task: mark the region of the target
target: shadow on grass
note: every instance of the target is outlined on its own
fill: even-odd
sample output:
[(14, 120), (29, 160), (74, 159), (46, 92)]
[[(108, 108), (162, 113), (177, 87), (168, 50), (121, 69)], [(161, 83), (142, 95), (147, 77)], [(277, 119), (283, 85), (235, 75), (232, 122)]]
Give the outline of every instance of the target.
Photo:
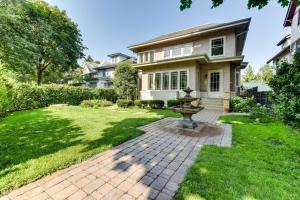
[(23, 163), (29, 160), (34, 159), (57, 152), (68, 147), (81, 143), (80, 137), (83, 133), (80, 128), (72, 124), (72, 120), (52, 116), (50, 112), (43, 109), (38, 109), (36, 110), (26, 111), (14, 113), (14, 117), (9, 117), (2, 121), (0, 125), (0, 177), (11, 172), (10, 170), (16, 171), (16, 169), (10, 169), (10, 167)]

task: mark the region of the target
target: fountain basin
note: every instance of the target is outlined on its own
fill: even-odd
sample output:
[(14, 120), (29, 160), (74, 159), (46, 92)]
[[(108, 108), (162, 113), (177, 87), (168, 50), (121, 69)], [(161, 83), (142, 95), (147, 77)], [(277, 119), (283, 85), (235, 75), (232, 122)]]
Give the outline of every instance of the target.
[(182, 117), (183, 115), (183, 120), (180, 121), (180, 126), (183, 128), (191, 129), (195, 129), (198, 126), (196, 122), (192, 120), (192, 115), (195, 114), (204, 109), (203, 107), (192, 108), (180, 107), (174, 107), (170, 109), (174, 110), (173, 111), (181, 113)]

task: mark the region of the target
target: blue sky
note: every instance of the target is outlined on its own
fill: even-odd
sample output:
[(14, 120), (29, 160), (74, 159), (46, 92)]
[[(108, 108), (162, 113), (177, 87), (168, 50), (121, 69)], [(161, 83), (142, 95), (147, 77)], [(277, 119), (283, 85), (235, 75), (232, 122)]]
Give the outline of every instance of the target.
[(246, 0), (226, 0), (224, 4), (217, 8), (211, 9), (211, 4), (210, 0), (194, 0), (192, 8), (184, 11), (179, 11), (179, 0), (75, 0), (46, 0), (52, 5), (56, 5), (61, 9), (65, 10), (74, 22), (77, 23), (82, 33), (84, 45), (88, 48), (85, 53), (100, 61), (107, 60), (106, 55), (117, 52), (123, 52), (132, 55), (127, 46), (144, 41), (163, 34), (191, 27), (205, 23), (213, 22), (216, 23), (227, 22), (244, 18), (252, 17), (250, 28), (244, 51), (245, 58), (256, 70), (260, 67), (277, 52), (280, 50), (276, 45), (281, 38), (289, 32), (289, 28), (283, 29), (283, 22), (287, 8), (282, 8), (274, 0), (266, 7), (261, 10), (255, 9), (248, 10), (246, 6)]

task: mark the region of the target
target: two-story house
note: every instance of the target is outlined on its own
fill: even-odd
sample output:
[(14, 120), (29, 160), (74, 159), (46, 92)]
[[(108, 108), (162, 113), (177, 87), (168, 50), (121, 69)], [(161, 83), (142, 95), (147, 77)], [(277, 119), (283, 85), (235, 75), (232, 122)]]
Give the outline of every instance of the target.
[(229, 99), (237, 94), (240, 84), (240, 71), (248, 64), (243, 62), (244, 58), (242, 54), (251, 19), (249, 18), (227, 23), (217, 24), (207, 24), (172, 33), (167, 34), (142, 43), (127, 47), (138, 55), (138, 62), (134, 67), (140, 70), (142, 74), (140, 97), (145, 100), (154, 99), (158, 99), (165, 100), (174, 99), (184, 96), (182, 90), (188, 87), (194, 90), (192, 97), (202, 98), (202, 104), (207, 108), (222, 110), (229, 110)]
[(289, 4), (287, 12), (283, 24), (284, 28), (290, 27), (290, 33), (281, 40), (280, 41), (280, 42), (276, 45), (281, 47), (281, 50), (266, 63), (268, 63), (272, 62), (275, 64), (281, 61), (285, 60), (288, 62), (292, 62), (293, 55), (298, 49), (299, 51), (300, 43), (300, 16), (299, 12), (300, 10), (300, 6), (297, 6), (297, 4), (295, 0), (291, 0)]
[(133, 63), (136, 63), (136, 58), (120, 53), (114, 53), (107, 56), (110, 58), (110, 61), (105, 61), (100, 64), (98, 64), (94, 62), (90, 62), (84, 61), (82, 65), (84, 72), (86, 86), (90, 87), (105, 88), (111, 88), (113, 84), (113, 80), (115, 68), (117, 64), (123, 61), (129, 60)]

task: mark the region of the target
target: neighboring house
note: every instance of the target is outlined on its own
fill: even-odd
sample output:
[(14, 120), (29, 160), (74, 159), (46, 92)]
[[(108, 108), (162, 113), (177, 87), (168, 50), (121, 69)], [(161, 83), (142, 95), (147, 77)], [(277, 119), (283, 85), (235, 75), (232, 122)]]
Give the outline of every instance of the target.
[(259, 82), (243, 82), (241, 88), (242, 86), (243, 90), (249, 90), (255, 88), (257, 88), (257, 92), (271, 92), (272, 90), (268, 84)]
[(138, 63), (133, 66), (141, 71), (142, 75), (140, 95), (142, 99), (158, 99), (165, 100), (174, 99), (184, 96), (182, 90), (189, 87), (195, 91), (191, 95), (198, 98), (201, 97), (203, 106), (213, 109), (224, 110), (229, 110), (229, 99), (237, 94), (240, 86), (240, 70), (244, 68), (248, 64), (243, 62), (244, 57), (242, 54), (251, 19), (249, 18), (222, 24), (207, 24), (176, 32), (167, 34), (145, 42), (127, 47), (138, 55)]
[(299, 12), (300, 8), (297, 4), (295, 0), (291, 0), (289, 4), (285, 19), (283, 25), (286, 29), (286, 27), (290, 27), (291, 31), (289, 35), (285, 36), (277, 45), (277, 46), (281, 46), (281, 50), (274, 56), (269, 60), (268, 59), (267, 63), (271, 63), (272, 62), (275, 64), (281, 61), (285, 60), (288, 62), (292, 62), (293, 54), (299, 49), (300, 45), (300, 16)]
[(107, 56), (111, 58), (109, 62), (105, 61), (103, 63), (99, 64), (98, 64), (94, 62), (90, 62), (84, 61), (82, 65), (82, 67), (84, 71), (86, 86), (90, 87), (105, 88), (111, 88), (113, 83), (112, 81), (114, 76), (115, 66), (116, 68), (117, 64), (123, 61), (129, 60), (134, 63), (136, 63), (136, 58), (120, 53), (114, 53)]

